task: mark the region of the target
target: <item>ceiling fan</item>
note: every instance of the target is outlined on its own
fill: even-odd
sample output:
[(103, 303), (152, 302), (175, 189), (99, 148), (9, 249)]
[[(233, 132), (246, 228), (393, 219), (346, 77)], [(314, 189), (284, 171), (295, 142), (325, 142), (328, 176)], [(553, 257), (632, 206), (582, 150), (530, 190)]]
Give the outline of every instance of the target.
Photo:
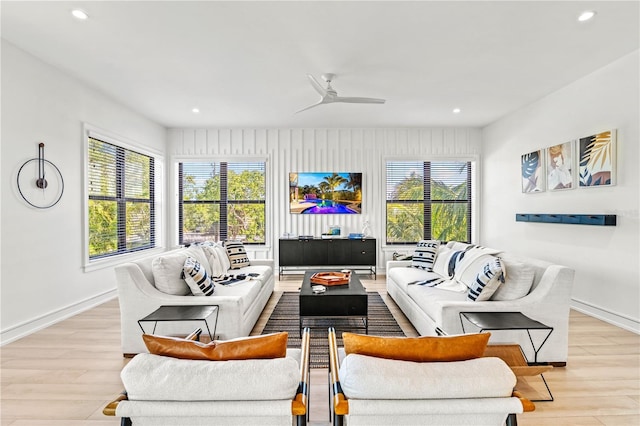
[(361, 97), (342, 97), (338, 96), (336, 90), (331, 86), (331, 82), (335, 79), (336, 75), (331, 73), (326, 73), (321, 76), (328, 86), (325, 88), (318, 82), (314, 76), (307, 74), (307, 76), (311, 84), (317, 92), (321, 95), (321, 99), (316, 103), (306, 107), (296, 112), (298, 113), (323, 104), (342, 102), (343, 103), (357, 103), (380, 104), (386, 103), (384, 99)]

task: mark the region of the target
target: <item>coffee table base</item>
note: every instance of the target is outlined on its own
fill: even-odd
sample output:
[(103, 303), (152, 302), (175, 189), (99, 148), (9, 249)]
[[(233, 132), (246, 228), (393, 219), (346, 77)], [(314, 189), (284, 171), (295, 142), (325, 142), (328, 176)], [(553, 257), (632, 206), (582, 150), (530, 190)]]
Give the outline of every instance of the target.
[(306, 320), (320, 320), (318, 321), (330, 320), (327, 322), (331, 322), (330, 326), (335, 328), (335, 324), (331, 321), (332, 319), (339, 320), (357, 319), (362, 321), (362, 326), (350, 326), (347, 328), (354, 329), (364, 329), (366, 335), (368, 332), (368, 316), (360, 316), (358, 315), (354, 316), (321, 316), (323, 317), (315, 316), (301, 316), (299, 321), (300, 325), (299, 329), (301, 337), (302, 332), (305, 327), (312, 329), (315, 328), (328, 328), (328, 325), (326, 323), (320, 326), (315, 326), (303, 323)]

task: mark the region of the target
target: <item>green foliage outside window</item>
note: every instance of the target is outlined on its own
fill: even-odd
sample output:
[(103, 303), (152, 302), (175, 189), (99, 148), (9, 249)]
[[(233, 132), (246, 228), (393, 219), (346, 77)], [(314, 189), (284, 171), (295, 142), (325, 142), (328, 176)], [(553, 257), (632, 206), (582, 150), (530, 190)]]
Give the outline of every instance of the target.
[[(208, 240), (235, 240), (260, 244), (265, 242), (265, 209), (266, 187), (264, 163), (182, 163), (182, 197), (181, 201), (182, 223), (181, 243), (189, 243)], [(220, 187), (226, 180), (226, 188)]]
[(88, 184), (89, 198), (88, 203), (89, 257), (93, 258), (106, 256), (153, 247), (154, 239), (152, 226), (153, 220), (152, 178), (153, 166), (153, 158), (121, 147), (89, 137), (88, 162)]
[[(388, 188), (386, 211), (387, 243), (414, 243), (422, 239), (438, 239), (444, 241), (465, 241), (469, 240), (470, 226), (468, 222), (470, 204), (469, 199), (469, 163), (434, 162), (428, 163), (388, 163), (387, 182)], [(431, 175), (426, 188), (424, 181), (425, 170)], [(430, 211), (431, 214), (426, 224), (424, 214)], [(431, 195), (425, 203), (425, 194)]]

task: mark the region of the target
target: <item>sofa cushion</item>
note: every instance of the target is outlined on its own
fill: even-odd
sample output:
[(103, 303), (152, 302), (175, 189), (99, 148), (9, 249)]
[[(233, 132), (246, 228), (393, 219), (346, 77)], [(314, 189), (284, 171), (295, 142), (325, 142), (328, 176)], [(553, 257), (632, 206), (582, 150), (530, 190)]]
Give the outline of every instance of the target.
[(433, 271), (437, 251), (440, 245), (440, 241), (436, 240), (420, 240), (418, 243), (412, 257), (412, 267), (425, 270), (429, 272)]
[(427, 336), (417, 337), (382, 337), (343, 332), (342, 336), (346, 355), (357, 354), (388, 359), (392, 359), (417, 362), (442, 362), (461, 361), (481, 357), (484, 353), (491, 333), (472, 334), (438, 337)]
[[(160, 291), (168, 294), (177, 295), (190, 295), (191, 291), (183, 277), (183, 267), (187, 256), (191, 256), (207, 269), (208, 263), (203, 251), (200, 247), (194, 246), (158, 256), (152, 260), (152, 270), (155, 286)], [(209, 269), (206, 273), (210, 273)]]
[(424, 270), (410, 267), (398, 267), (388, 270), (388, 277), (392, 279), (402, 290), (406, 292), (409, 285), (416, 284), (432, 286), (432, 284), (438, 284), (445, 280), (439, 274), (432, 272), (428, 272)]
[(505, 273), (505, 282), (500, 285), (491, 297), (491, 300), (515, 300), (526, 296), (529, 292), (532, 286), (535, 275), (535, 271), (533, 267), (524, 263), (501, 258)]
[(423, 286), (417, 286), (408, 286), (407, 294), (428, 316), (434, 320), (435, 324), (442, 325), (442, 310), (443, 302), (458, 301), (467, 301), (467, 291), (458, 292)]
[(484, 264), (481, 271), (478, 272), (475, 280), (469, 288), (468, 296), (468, 300), (473, 301), (488, 301), (493, 294), (504, 280), (504, 273), (502, 263), (499, 258), (493, 257)]
[(250, 262), (246, 253), (243, 243), (239, 241), (226, 241), (225, 245), (228, 257), (230, 264), (230, 269), (239, 269), (250, 265)]
[(292, 399), (295, 395), (299, 380), (299, 364), (295, 359), (288, 357), (272, 359), (233, 360), (220, 362), (216, 361), (186, 360), (143, 353), (134, 357), (124, 368), (121, 373), (121, 378), (130, 400), (185, 401), (211, 401), (216, 400), (239, 401)]
[(184, 278), (188, 285), (193, 295), (198, 296), (210, 296), (214, 294), (215, 288), (215, 284), (207, 273), (204, 267), (196, 260), (190, 256), (188, 256), (183, 266)]
[[(216, 284), (216, 292), (214, 297), (219, 296), (221, 297), (228, 296), (238, 299), (235, 303), (239, 305), (240, 312), (245, 313), (252, 305), (259, 295), (262, 287), (262, 281), (255, 279), (248, 278), (242, 281), (232, 283), (229, 285)], [(210, 302), (215, 304), (215, 299)]]
[(387, 359), (351, 354), (343, 360), (339, 370), (340, 383), (346, 397), (353, 399), (379, 399), (386, 400), (413, 399), (443, 399), (509, 397), (516, 383), (516, 377), (504, 361), (498, 358), (479, 358), (465, 361), (422, 363)]
[(223, 341), (213, 341), (205, 344), (197, 341), (178, 338), (143, 334), (143, 340), (150, 353), (165, 356), (182, 359), (222, 361), (235, 360), (280, 358), (286, 356), (288, 332), (280, 332), (271, 334), (247, 337)]

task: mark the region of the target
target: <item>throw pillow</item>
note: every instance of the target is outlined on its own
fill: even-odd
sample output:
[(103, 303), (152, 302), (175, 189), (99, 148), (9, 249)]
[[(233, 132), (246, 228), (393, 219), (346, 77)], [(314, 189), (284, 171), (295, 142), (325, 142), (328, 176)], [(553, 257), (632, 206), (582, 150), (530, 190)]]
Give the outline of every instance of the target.
[(271, 334), (241, 338), (225, 341), (214, 341), (206, 343), (178, 338), (144, 334), (142, 336), (145, 344), (150, 353), (170, 357), (184, 359), (221, 361), (232, 360), (284, 358), (286, 354), (288, 335), (287, 331)]
[(183, 266), (184, 278), (194, 296), (210, 296), (214, 294), (215, 289), (215, 285), (203, 266), (198, 261), (191, 257), (187, 257)]
[(527, 264), (501, 258), (505, 272), (505, 282), (499, 286), (491, 298), (491, 300), (515, 300), (524, 297), (529, 293), (533, 283), (535, 275), (535, 271), (533, 267)]
[(403, 337), (381, 337), (343, 332), (344, 347), (346, 354), (357, 354), (389, 359), (418, 362), (437, 362), (460, 361), (482, 357), (491, 333), (469, 334), (437, 337), (427, 336), (413, 338)]
[(167, 294), (176, 295), (187, 295), (191, 294), (191, 290), (183, 278), (183, 269), (186, 258), (191, 256), (207, 269), (208, 263), (205, 255), (201, 248), (197, 246), (193, 246), (188, 248), (173, 251), (156, 257), (152, 262), (152, 273), (154, 277), (154, 285), (160, 291)]
[(219, 261), (222, 268), (224, 272), (222, 273), (225, 274), (229, 270), (231, 265), (228, 256), (226, 249), (221, 244), (217, 244), (214, 248), (216, 252), (218, 261)]
[(240, 269), (244, 267), (250, 266), (250, 264), (246, 251), (242, 242), (236, 241), (227, 241), (225, 245), (227, 253), (230, 263), (230, 269)]
[(440, 241), (436, 240), (420, 240), (417, 245), (412, 258), (412, 266), (421, 269), (432, 272), (436, 257), (437, 250), (440, 245)]
[(469, 290), (467, 299), (471, 301), (488, 301), (493, 294), (504, 280), (504, 273), (502, 264), (499, 258), (495, 257), (484, 264), (481, 271), (478, 272), (475, 280)]
[(435, 262), (433, 267), (433, 271), (446, 278), (454, 278), (456, 266), (464, 256), (465, 252), (464, 251), (456, 250), (441, 246), (438, 250)]
[[(219, 258), (219, 254), (215, 248), (216, 244), (212, 242), (204, 242), (200, 244), (209, 264), (211, 271), (211, 277), (219, 277), (224, 275), (227, 269), (224, 268)], [(226, 258), (226, 251), (225, 256)]]

